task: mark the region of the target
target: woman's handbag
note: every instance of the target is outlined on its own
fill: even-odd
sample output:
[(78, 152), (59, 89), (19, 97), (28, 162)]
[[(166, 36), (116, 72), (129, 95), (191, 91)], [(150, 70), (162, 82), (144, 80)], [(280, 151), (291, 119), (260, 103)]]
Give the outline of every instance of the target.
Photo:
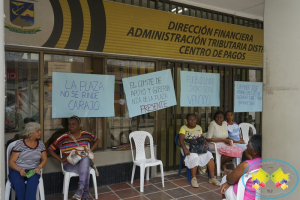
[(67, 160), (70, 164), (75, 165), (83, 158), (85, 157), (89, 157), (92, 161), (94, 159), (94, 155), (92, 151), (87, 147), (80, 146), (74, 137), (69, 133), (69, 135), (75, 142), (78, 146), (77, 148), (72, 150), (69, 155), (68, 154)]
[(189, 150), (191, 153), (195, 153), (200, 154), (207, 153), (207, 148), (205, 144), (205, 140), (204, 136), (200, 136), (202, 137), (198, 137), (194, 139), (185, 139), (183, 140), (187, 143), (189, 143)]

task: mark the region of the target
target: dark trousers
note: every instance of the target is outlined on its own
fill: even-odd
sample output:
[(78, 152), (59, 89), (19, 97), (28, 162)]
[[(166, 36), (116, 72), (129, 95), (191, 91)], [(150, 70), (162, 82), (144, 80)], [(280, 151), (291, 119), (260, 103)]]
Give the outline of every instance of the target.
[[(18, 171), (12, 169), (11, 168), (8, 176), (11, 183), (11, 186), (14, 190), (16, 194), (18, 200), (36, 200), (37, 187), (38, 187), (40, 175), (36, 174), (29, 178), (23, 177), (22, 177)], [(26, 185), (25, 182), (25, 181), (27, 181)]]

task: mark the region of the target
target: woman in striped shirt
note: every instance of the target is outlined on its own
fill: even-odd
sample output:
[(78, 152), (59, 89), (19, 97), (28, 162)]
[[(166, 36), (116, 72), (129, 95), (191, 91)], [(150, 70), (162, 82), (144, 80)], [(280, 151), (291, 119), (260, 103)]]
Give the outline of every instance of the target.
[[(68, 121), (68, 126), (69, 132), (64, 134), (60, 137), (53, 143), (49, 146), (48, 151), (49, 154), (59, 161), (64, 164), (64, 169), (69, 172), (74, 172), (79, 174), (78, 188), (73, 197), (76, 199), (89, 200), (88, 194), (89, 190), (89, 186), (90, 170), (89, 168), (91, 164), (89, 157), (85, 157), (80, 160), (75, 166), (67, 162), (67, 157), (73, 149), (78, 147), (77, 142), (80, 146), (87, 147), (92, 141), (93, 143), (90, 149), (92, 152), (96, 148), (99, 143), (99, 139), (94, 136), (94, 135), (90, 133), (85, 131), (81, 131), (80, 126), (80, 122), (81, 122), (80, 118), (76, 116), (71, 116)], [(54, 152), (57, 148), (63, 153), (63, 158), (61, 158)]]
[[(25, 125), (24, 133), (25, 139), (18, 140), (13, 148), (9, 161), (9, 165), (10, 169), (8, 177), (11, 183), (12, 188), (15, 190), (18, 200), (35, 200), (36, 198), (37, 187), (39, 183), (39, 181), (41, 170), (45, 165), (47, 161), (47, 156), (43, 142), (39, 140), (41, 136), (40, 124), (35, 122), (31, 122)], [(31, 170), (35, 170), (35, 174), (29, 178), (26, 177), (26, 173)], [(25, 180), (27, 182), (25, 185)]]

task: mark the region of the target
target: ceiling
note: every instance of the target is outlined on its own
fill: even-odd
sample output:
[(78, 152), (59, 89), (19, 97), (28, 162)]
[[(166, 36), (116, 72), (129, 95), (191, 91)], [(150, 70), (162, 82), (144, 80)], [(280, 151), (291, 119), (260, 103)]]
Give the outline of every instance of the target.
[(263, 20), (264, 4), (264, 0), (172, 0), (174, 1), (182, 3), (199, 7), (201, 7), (213, 10), (227, 13), (239, 16), (255, 19)]

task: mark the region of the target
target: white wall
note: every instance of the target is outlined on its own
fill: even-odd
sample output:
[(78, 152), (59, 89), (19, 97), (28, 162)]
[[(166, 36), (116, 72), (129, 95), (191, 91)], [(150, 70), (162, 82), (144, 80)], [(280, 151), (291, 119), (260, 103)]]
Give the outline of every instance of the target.
[[(274, 158), (286, 161), (292, 165), (300, 172), (300, 161), (299, 157), (300, 147), (300, 114), (300, 52), (300, 28), (299, 24), (300, 14), (299, 10), (300, 4), (300, 0), (265, 0), (264, 25), (264, 81), (262, 129), (263, 139), (263, 158)], [(281, 199), (299, 199), (300, 193), (299, 185), (294, 192)]]

